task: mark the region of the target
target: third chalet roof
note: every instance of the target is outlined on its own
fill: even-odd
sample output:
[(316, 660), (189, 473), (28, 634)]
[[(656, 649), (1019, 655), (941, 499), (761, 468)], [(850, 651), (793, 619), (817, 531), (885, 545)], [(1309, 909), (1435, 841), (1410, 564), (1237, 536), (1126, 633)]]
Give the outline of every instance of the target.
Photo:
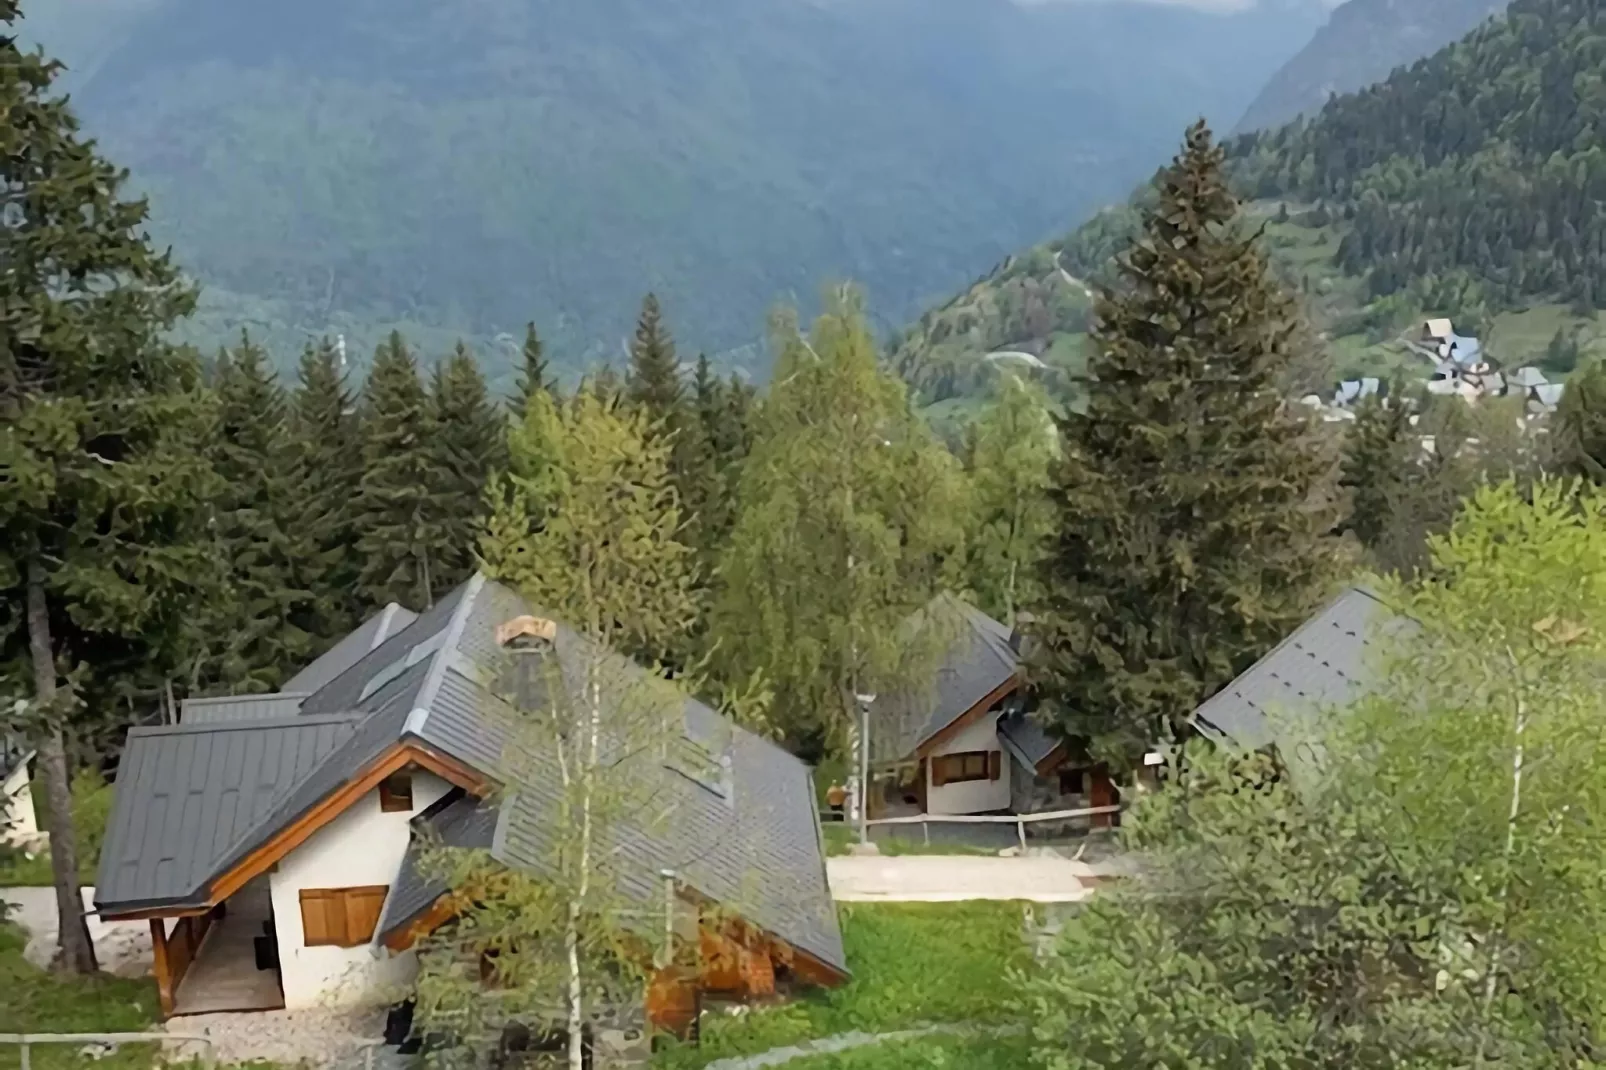
[[(505, 711), (484, 680), (498, 653), (494, 632), (500, 622), (532, 612), (514, 592), (477, 575), (307, 696), (296, 718), (215, 722), (131, 731), (121, 769), (96, 892), (97, 907), (112, 911), (203, 904), (213, 881), (397, 745), (413, 739), (493, 779), (510, 734)], [(626, 837), (618, 846), (642, 895), (659, 886), (659, 869), (675, 868), (685, 883), (836, 969), (845, 969), (841, 939), (827, 885), (812, 781), (808, 767), (776, 745), (737, 728), (698, 702), (686, 700), (686, 736), (689, 744), (720, 753), (721, 783), (706, 784), (662, 768), (679, 801), (674, 820), (666, 829)], [(539, 794), (521, 790), (497, 815), (497, 856), (512, 866), (535, 865), (546, 814)], [(555, 653), (562, 664), (586, 641), (560, 623)], [(236, 795), (226, 794), (243, 773)], [(294, 728), (318, 729), (313, 737)]]

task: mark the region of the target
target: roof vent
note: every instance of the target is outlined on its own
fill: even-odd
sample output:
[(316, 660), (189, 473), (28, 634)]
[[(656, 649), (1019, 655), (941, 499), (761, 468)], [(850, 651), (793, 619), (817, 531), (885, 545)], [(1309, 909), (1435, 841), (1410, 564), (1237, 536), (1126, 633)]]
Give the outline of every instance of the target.
[(528, 615), (523, 615), (507, 621), (498, 626), (496, 636), (498, 646), (514, 650), (541, 650), (553, 645), (556, 637), (556, 625), (553, 621)]

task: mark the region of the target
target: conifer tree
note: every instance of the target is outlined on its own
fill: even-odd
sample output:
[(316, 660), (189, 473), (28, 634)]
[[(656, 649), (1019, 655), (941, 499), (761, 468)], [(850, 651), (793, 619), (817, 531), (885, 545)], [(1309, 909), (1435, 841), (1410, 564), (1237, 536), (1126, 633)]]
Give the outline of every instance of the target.
[(320, 654), (358, 624), (359, 601), (356, 591), (361, 559), (357, 549), (356, 502), (363, 472), (361, 431), (355, 399), (346, 387), (346, 376), (334, 345), (327, 338), (305, 348), (299, 364), (298, 388), (293, 395), (290, 421), (293, 442), (296, 525), (308, 544), (302, 571), (314, 599), (314, 654)]
[(1017, 607), (1038, 600), (1039, 569), (1056, 516), (1048, 496), (1051, 466), (1059, 451), (1050, 409), (1040, 389), (1016, 375), (1007, 373), (999, 381), (997, 394), (974, 424), (968, 458), (975, 525), (969, 544), (969, 583), (982, 609), (1007, 624), (1013, 624)]
[(1551, 436), (1551, 463), (1558, 472), (1583, 478), (1598, 484), (1606, 484), (1606, 360), (1597, 358), (1576, 374), (1568, 383), (1554, 415)]
[(436, 368), (432, 386), (432, 434), (430, 444), (436, 455), (431, 467), (439, 480), (433, 503), (442, 524), (436, 534), (438, 575), (431, 581), (437, 590), (448, 589), (468, 578), (475, 568), (475, 540), (480, 526), (487, 482), (492, 472), (506, 466), (506, 425), (499, 411), (492, 404), (479, 365), (465, 345), (459, 341), (452, 356)]
[(662, 320), (660, 305), (655, 295), (650, 293), (643, 300), (630, 350), (630, 363), (625, 386), (627, 399), (646, 413), (649, 419), (662, 425), (666, 432), (672, 433), (680, 429), (684, 395), (674, 343)]
[(433, 430), (428, 396), (420, 380), (415, 358), (398, 332), (394, 332), (378, 348), (362, 395), (362, 454), (364, 465), (356, 504), (359, 554), (358, 590), (364, 614), (393, 601), (417, 610), (430, 605), (440, 589), (441, 509), (436, 497), (439, 479), (434, 467), (437, 455), (431, 444)]
[(1297, 625), (1327, 592), (1335, 566), (1333, 523), (1334, 461), (1318, 443), (1310, 420), (1280, 395), (1294, 322), (1291, 303), (1270, 278), (1256, 235), (1244, 236), (1223, 173), (1223, 153), (1202, 121), (1188, 129), (1184, 149), (1158, 177), (1156, 202), (1144, 210), (1141, 232), (1119, 262), (1120, 285), (1098, 299), (1085, 414), (1069, 413), (1060, 421), (1064, 452), (1053, 490), (1059, 526), (1044, 573), (1045, 595), (1033, 610), (1039, 639), (1032, 673), (1045, 707), (1068, 735), (1090, 739), (1095, 753), (1123, 767)]
[(17, 0), (0, 0), (0, 184), (6, 208), (0, 236), (0, 500), (0, 690), (21, 700), (8, 710), (8, 726), (33, 740), (51, 851), (61, 969), (92, 974), (97, 964), (84, 916), (66, 739), (117, 707), (117, 679), (171, 662), (194, 607), (211, 597), (212, 558), (204, 524), (216, 481), (202, 453), (210, 421), (195, 357), (166, 343), (166, 334), (193, 306), (194, 296), (167, 255), (154, 249), (145, 231), (146, 204), (123, 196), (126, 174), (98, 155), (53, 84), (61, 65), (20, 48), (16, 38)]
[(1394, 390), (1388, 400), (1374, 396), (1366, 399), (1356, 410), (1356, 418), (1347, 435), (1341, 466), (1341, 485), (1350, 495), (1348, 518), (1343, 526), (1368, 550), (1377, 550), (1393, 526), (1399, 504), (1400, 495), (1408, 476), (1407, 467), (1413, 459), (1416, 435), (1410, 422), (1410, 413)]
[(512, 400), (512, 406), (516, 415), (521, 416), (528, 408), (532, 395), (537, 392), (545, 392), (556, 400), (559, 388), (556, 379), (551, 373), (549, 360), (545, 356), (544, 344), (538, 334), (534, 323), (530, 321), (527, 325), (526, 335), (521, 350), (521, 367), (516, 383), (516, 392)]
[(301, 491), (294, 480), (292, 444), (287, 429), (287, 402), (263, 351), (242, 331), (239, 345), (220, 356), (217, 367), (218, 429), (212, 453), (213, 466), (224, 483), (214, 521), (214, 535), (226, 566), (229, 589), (224, 617), (213, 633), (218, 645), (210, 680), (231, 693), (274, 691), (284, 676), (311, 659), (315, 618), (312, 593), (303, 584), (311, 547), (297, 521), (295, 501)]

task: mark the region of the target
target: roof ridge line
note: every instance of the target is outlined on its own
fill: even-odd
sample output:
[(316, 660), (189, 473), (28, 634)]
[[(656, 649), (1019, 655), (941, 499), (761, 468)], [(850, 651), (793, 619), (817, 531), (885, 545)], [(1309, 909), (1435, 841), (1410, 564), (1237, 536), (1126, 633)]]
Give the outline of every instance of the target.
[(276, 692), (254, 693), (232, 695), (187, 697), (180, 701), (185, 704), (216, 703), (223, 703), (271, 699), (278, 698), (302, 698), (309, 697), (316, 692), (308, 691), (274, 691)]
[(169, 735), (269, 728), (284, 728), (360, 721), (366, 719), (368, 714), (347, 712), (303, 715), (295, 714), (278, 717), (184, 723), (168, 725), (137, 725), (130, 728), (128, 734), (144, 736)]
[(448, 653), (456, 649), (475, 601), (487, 582), (486, 574), (477, 570), (469, 581), (443, 632), (442, 644), (431, 654), (430, 667), (402, 729), (402, 735), (419, 735), (429, 714), (429, 708), (438, 693), (449, 661)]

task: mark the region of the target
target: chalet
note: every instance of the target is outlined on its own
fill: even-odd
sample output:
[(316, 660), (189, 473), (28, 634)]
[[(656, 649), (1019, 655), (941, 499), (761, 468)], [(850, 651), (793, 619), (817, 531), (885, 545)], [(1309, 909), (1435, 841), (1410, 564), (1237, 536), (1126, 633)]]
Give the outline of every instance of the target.
[[(539, 875), (541, 830), (553, 820), (551, 799), (534, 791), (493, 792), (512, 713), (486, 682), (500, 651), (500, 626), (531, 614), (515, 592), (478, 575), (420, 616), (390, 605), (287, 683), (285, 693), (186, 702), (180, 725), (131, 729), (120, 763), (95, 894), (97, 911), (105, 920), (149, 920), (155, 948), (155, 967), (163, 1015), (386, 1002), (413, 978), (419, 936), (449, 920), (448, 891), (420, 873), (419, 851), (427, 836), (455, 846), (484, 848), (508, 867)], [(716, 933), (690, 928), (705, 953), (699, 969), (656, 976), (645, 1007), (654, 1024), (680, 1029), (703, 992), (739, 999), (768, 995), (781, 983), (835, 985), (848, 975), (828, 885), (811, 771), (791, 755), (689, 699), (684, 710), (684, 747), (705, 759), (695, 767), (656, 752), (644, 759), (642, 775), (661, 778), (672, 816), (663, 830), (618, 832), (623, 886), (684, 931), (677, 904), (694, 919), (711, 903), (733, 916)], [(587, 640), (548, 620), (557, 667), (565, 674)]]
[(41, 839), (30, 782), (30, 768), (33, 752), (19, 739), (0, 737), (0, 844), (32, 849)]
[(1082, 757), (1080, 750), (1048, 734), (1028, 712), (1021, 670), (1022, 634), (953, 597), (943, 594), (927, 610), (953, 622), (953, 632), (930, 685), (875, 700), (870, 715), (873, 788), (869, 793), (869, 817), (1027, 813), (1113, 804), (1118, 798), (1108, 774)]
[(1246, 751), (1275, 747), (1286, 761), (1298, 768), (1313, 758), (1320, 745), (1320, 715), (1358, 701), (1373, 686), (1390, 642), (1412, 624), (1391, 610), (1377, 594), (1363, 587), (1350, 587), (1330, 601), (1268, 653), (1195, 710), (1190, 719), (1205, 737)]

